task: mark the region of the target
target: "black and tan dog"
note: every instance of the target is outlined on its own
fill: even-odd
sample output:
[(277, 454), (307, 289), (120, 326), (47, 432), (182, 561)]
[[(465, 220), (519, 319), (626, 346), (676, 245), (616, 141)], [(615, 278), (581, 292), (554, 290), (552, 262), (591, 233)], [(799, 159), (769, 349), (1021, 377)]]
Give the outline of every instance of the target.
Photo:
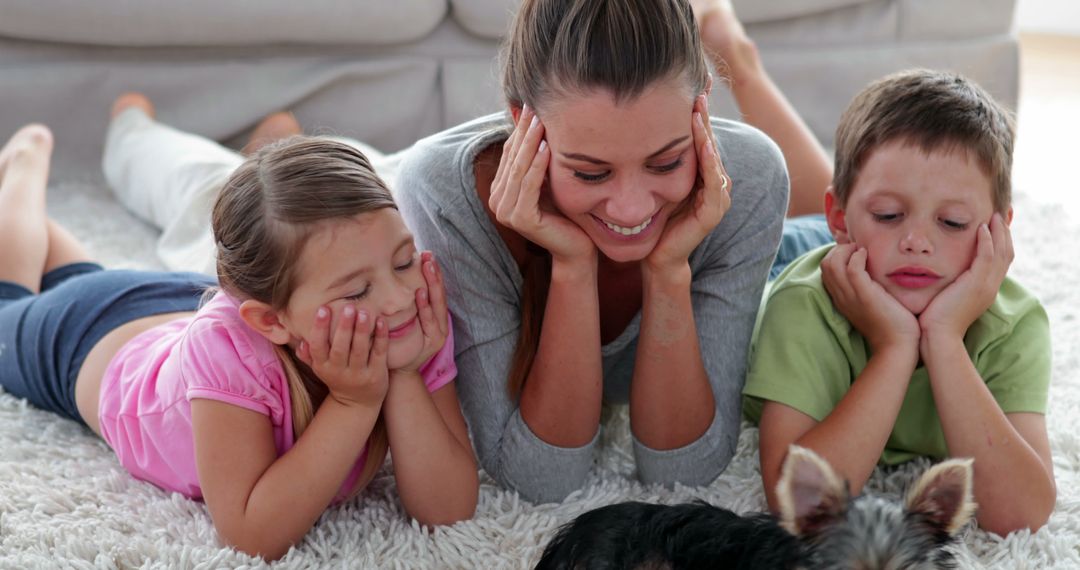
[(868, 494), (851, 499), (847, 487), (826, 462), (811, 451), (793, 446), (786, 458), (778, 488), (780, 515), (759, 514), (742, 517), (728, 510), (702, 503), (667, 506), (634, 502), (615, 504), (586, 512), (562, 528), (545, 550), (537, 570), (693, 569), (704, 568), (760, 569), (936, 569), (954, 567), (953, 554), (948, 547), (955, 541), (955, 534), (972, 516), (976, 507), (972, 499), (972, 460), (946, 460), (925, 472), (908, 493), (904, 504)]

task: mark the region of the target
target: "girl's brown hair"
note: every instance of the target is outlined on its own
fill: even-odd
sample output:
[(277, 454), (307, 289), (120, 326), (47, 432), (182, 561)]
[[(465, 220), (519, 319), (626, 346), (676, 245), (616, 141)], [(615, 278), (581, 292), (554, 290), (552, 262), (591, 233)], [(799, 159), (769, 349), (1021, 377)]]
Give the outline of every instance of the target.
[[(631, 101), (660, 80), (685, 80), (690, 98), (704, 92), (710, 75), (689, 0), (524, 0), (520, 6), (502, 51), (502, 81), (505, 98), (510, 106), (517, 108), (527, 105), (542, 112), (545, 102), (555, 97), (571, 96), (599, 89), (609, 92), (616, 102)], [(509, 389), (512, 396), (517, 397), (532, 366), (537, 348), (550, 282), (551, 261), (549, 253), (534, 245), (522, 267), (523, 285), (520, 333), (510, 367)]]
[[(240, 300), (252, 299), (264, 303), (278, 311), (285, 308), (298, 282), (297, 261), (307, 241), (324, 221), (345, 218), (396, 206), (386, 185), (375, 173), (366, 156), (352, 146), (321, 138), (293, 137), (264, 148), (246, 160), (225, 183), (212, 212), (212, 228), (217, 247), (217, 273), (221, 290)], [(287, 346), (275, 346), (276, 351), (284, 366), (289, 386), (294, 437), (299, 438), (314, 416), (313, 394), (326, 395), (324, 384)], [(367, 461), (358, 483), (368, 481), (382, 464), (388, 444), (381, 414), (368, 440)]]

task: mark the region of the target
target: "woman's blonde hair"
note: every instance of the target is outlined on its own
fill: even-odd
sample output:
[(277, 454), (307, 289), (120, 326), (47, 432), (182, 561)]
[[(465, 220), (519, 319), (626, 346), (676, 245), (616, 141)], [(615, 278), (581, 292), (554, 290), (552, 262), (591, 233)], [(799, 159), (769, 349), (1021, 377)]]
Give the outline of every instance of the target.
[[(258, 300), (276, 310), (285, 309), (298, 281), (296, 268), (300, 253), (320, 222), (354, 216), (396, 206), (386, 185), (375, 173), (367, 157), (354, 147), (327, 139), (297, 136), (266, 147), (247, 159), (230, 177), (223, 187), (212, 213), (212, 228), (217, 247), (217, 274), (221, 289), (239, 300)], [(294, 438), (298, 439), (314, 416), (312, 392), (326, 394), (322, 381), (287, 346), (275, 346), (288, 380)], [(381, 414), (368, 440), (366, 465), (358, 481), (367, 481), (381, 465), (388, 446), (384, 423)]]
[[(553, 98), (585, 93), (600, 89), (609, 92), (616, 102), (632, 100), (658, 81), (675, 80), (685, 81), (690, 98), (703, 93), (709, 81), (709, 71), (693, 12), (688, 0), (523, 0), (502, 49), (502, 82), (505, 99), (510, 106), (519, 108), (525, 105), (542, 111), (545, 102)], [(511, 363), (508, 388), (514, 398), (519, 394), (535, 358), (550, 281), (551, 261), (549, 253), (533, 245), (522, 268), (523, 282), (520, 334)]]

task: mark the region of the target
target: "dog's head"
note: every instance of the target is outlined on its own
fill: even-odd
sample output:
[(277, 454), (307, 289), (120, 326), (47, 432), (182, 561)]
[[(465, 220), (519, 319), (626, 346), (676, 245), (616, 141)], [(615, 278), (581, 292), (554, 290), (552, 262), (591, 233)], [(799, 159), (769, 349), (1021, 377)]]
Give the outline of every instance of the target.
[(846, 484), (824, 460), (808, 449), (792, 446), (785, 460), (777, 490), (781, 525), (809, 545), (812, 551), (812, 568), (896, 568), (915, 569), (952, 567), (952, 553), (945, 547), (953, 541), (956, 532), (971, 519), (976, 507), (972, 497), (972, 459), (952, 459), (936, 465), (923, 474), (908, 493), (903, 505), (878, 497), (866, 495), (851, 500)]

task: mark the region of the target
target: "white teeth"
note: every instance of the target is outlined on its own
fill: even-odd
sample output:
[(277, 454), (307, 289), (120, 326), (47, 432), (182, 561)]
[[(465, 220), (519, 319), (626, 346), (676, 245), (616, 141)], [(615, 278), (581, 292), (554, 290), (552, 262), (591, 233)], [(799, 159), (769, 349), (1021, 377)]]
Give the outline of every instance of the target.
[(613, 231), (625, 236), (630, 236), (638, 234), (646, 228), (652, 222), (653, 218), (651, 217), (639, 225), (630, 228), (622, 227), (602, 220), (607, 227)]

